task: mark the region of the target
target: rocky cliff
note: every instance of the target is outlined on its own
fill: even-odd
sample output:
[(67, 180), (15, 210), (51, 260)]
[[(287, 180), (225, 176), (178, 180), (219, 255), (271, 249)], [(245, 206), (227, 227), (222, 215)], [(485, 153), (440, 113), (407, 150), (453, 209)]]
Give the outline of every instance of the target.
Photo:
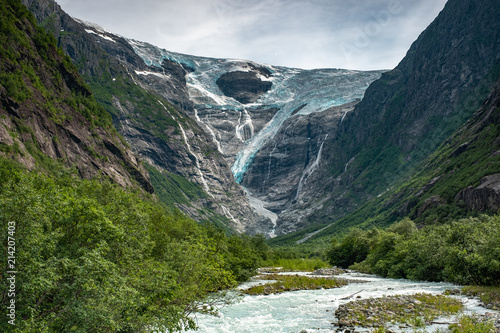
[[(270, 233), (278, 214), (296, 198), (299, 187), (305, 188), (320, 159), (320, 142), (330, 131), (335, 131), (337, 123), (363, 95), (364, 91), (372, 81), (380, 76), (381, 71), (365, 72), (333, 69), (305, 70), (269, 66), (248, 61), (204, 58), (170, 52), (142, 42), (123, 38), (93, 24), (71, 19), (49, 1), (25, 0), (26, 4), (37, 13), (38, 20), (58, 38), (60, 44), (77, 64), (97, 96), (114, 116), (115, 125), (137, 154), (161, 171), (179, 175), (200, 186), (208, 195), (192, 207), (176, 204), (195, 218), (200, 208), (210, 207), (231, 220), (237, 220), (238, 228)], [(321, 127), (315, 131), (296, 129), (305, 137), (285, 139), (290, 150), (281, 144), (277, 152), (273, 139), (280, 140), (284, 137), (275, 134), (285, 126), (290, 127), (297, 126)], [(283, 163), (298, 163), (289, 169), (289, 178), (280, 178), (282, 163), (269, 163), (263, 159), (269, 156), (268, 149), (273, 149), (278, 158), (292, 151), (295, 157)], [(257, 164), (268, 164), (267, 173), (268, 194), (260, 183), (262, 166), (252, 167), (255, 158)], [(235, 180), (248, 188), (245, 193)], [(304, 138), (311, 143), (303, 146)], [(307, 155), (311, 160), (299, 160)]]
[(491, 93), (481, 106), (474, 112), (470, 119), (442, 144), (425, 162), (417, 172), (413, 174), (401, 185), (373, 199), (356, 212), (338, 221), (319, 233), (316, 237), (325, 237), (355, 225), (365, 227), (376, 225), (381, 226), (388, 225), (405, 217), (409, 217), (420, 225), (440, 223), (479, 213), (496, 214), (500, 206), (499, 186), (500, 154), (500, 81), (497, 81)]
[[(275, 221), (279, 220), (279, 215), (296, 200), (297, 192), (301, 192), (302, 200), (308, 201), (301, 191), (309, 186), (311, 174), (320, 178), (322, 173), (316, 173), (317, 165), (321, 163), (320, 144), (327, 136), (334, 136), (337, 126), (363, 95), (364, 91), (372, 81), (379, 77), (382, 71), (367, 72), (336, 69), (305, 70), (270, 66), (242, 60), (212, 59), (174, 53), (139, 41), (129, 40), (135, 51), (152, 68), (160, 68), (162, 63), (167, 60), (177, 63), (188, 69), (186, 77), (188, 95), (194, 105), (193, 109), (187, 111), (211, 137), (218, 149), (231, 165), (235, 179), (245, 187), (250, 201), (258, 213)], [(224, 92), (225, 86), (231, 86), (233, 90)], [(242, 96), (252, 96), (250, 100), (239, 98)], [(287, 173), (283, 172), (285, 165)]]
[(115, 35), (96, 25), (71, 18), (54, 1), (42, 0), (24, 0), (25, 5), (34, 13), (39, 23), (56, 37), (60, 46), (71, 58), (91, 88), (96, 98), (112, 116), (114, 125), (139, 157), (148, 163), (150, 173), (154, 173), (153, 182), (161, 200), (169, 205), (177, 207), (198, 221), (209, 220), (218, 223), (223, 227), (251, 233), (270, 230), (271, 221), (267, 218), (259, 216), (251, 207), (241, 187), (235, 182), (228, 163), (220, 153), (209, 134), (204, 131), (197, 122), (188, 117), (185, 112), (194, 110), (192, 101), (188, 98), (186, 74), (193, 69), (165, 59), (159, 66), (150, 66), (134, 52), (132, 44), (121, 36)]
[[(306, 217), (299, 211), (287, 217), (282, 215), (281, 220), (284, 225), (291, 225), (300, 217), (310, 223), (315, 221), (332, 222), (369, 200), (382, 195), (407, 177), (449, 136), (468, 120), (489, 95), (500, 72), (500, 19), (500, 7), (496, 1), (450, 0), (436, 19), (419, 37), (413, 44), (405, 57), (395, 69), (384, 74), (368, 88), (362, 101), (353, 110), (347, 114), (336, 135), (328, 137), (323, 152), (324, 163), (318, 172), (330, 176), (321, 178), (313, 187), (312, 198), (319, 193), (309, 206), (324, 199), (324, 206)], [(287, 212), (294, 211), (293, 205)]]
[[(75, 167), (82, 178), (91, 178), (101, 174), (126, 187), (136, 188), (140, 186), (148, 192), (153, 192), (148, 173), (127, 145), (118, 135), (112, 125), (110, 115), (96, 103), (88, 86), (68, 59), (57, 48), (55, 39), (38, 27), (32, 15), (20, 3), (14, 2), (7, 4), (2, 2), (2, 25), (0, 33), (1, 44), (0, 81), (0, 154), (13, 158), (31, 169), (43, 170), (50, 173), (59, 162), (69, 167)], [(13, 10), (23, 15), (13, 16)]]
[[(93, 24), (73, 20), (59, 10), (51, 9), (48, 0), (24, 0), (38, 13), (38, 19), (58, 37), (60, 43), (92, 85), (96, 95), (113, 115), (114, 123), (136, 152), (158, 170), (181, 176), (201, 188), (207, 194), (191, 201), (199, 202), (193, 206), (182, 204), (182, 209), (199, 218), (199, 209), (208, 207), (231, 220), (239, 228), (273, 234), (284, 234), (318, 222), (333, 222), (353, 211), (368, 200), (382, 196), (410, 175), (443, 141), (463, 124), (486, 98), (498, 76), (499, 62), (499, 7), (494, 0), (450, 0), (436, 20), (424, 31), (395, 70), (383, 74), (379, 71), (367, 72), (332, 69), (305, 70), (270, 66), (242, 60), (214, 59), (180, 54), (116, 35)], [(435, 197), (427, 202), (428, 207), (440, 207), (441, 198)]]

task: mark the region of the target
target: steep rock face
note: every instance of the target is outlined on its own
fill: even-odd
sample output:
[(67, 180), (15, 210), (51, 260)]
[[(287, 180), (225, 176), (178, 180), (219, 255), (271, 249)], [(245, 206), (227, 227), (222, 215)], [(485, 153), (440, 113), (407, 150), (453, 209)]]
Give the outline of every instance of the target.
[[(474, 113), (471, 118), (443, 143), (439, 149), (429, 157), (425, 164), (400, 187), (396, 190), (390, 190), (355, 213), (364, 218), (369, 216), (370, 225), (386, 225), (399, 220), (405, 217), (409, 217), (420, 224), (430, 224), (441, 223), (479, 212), (495, 213), (500, 206), (499, 188), (500, 152), (500, 80), (493, 85), (494, 89), (481, 106)], [(348, 216), (334, 225), (329, 232), (333, 232), (337, 229), (362, 222)]]
[[(230, 167), (219, 152), (210, 137), (193, 121), (183, 112), (194, 111), (193, 105), (188, 96), (186, 76), (193, 68), (165, 59), (157, 66), (149, 66), (133, 49), (133, 43), (90, 23), (74, 20), (61, 10), (53, 1), (31, 0), (22, 0), (34, 12), (39, 22), (56, 36), (60, 45), (78, 66), (80, 71), (91, 86), (96, 97), (112, 115), (115, 126), (139, 157), (146, 161), (159, 171), (180, 176), (200, 187), (205, 194), (194, 198), (188, 193), (179, 194), (188, 200), (189, 204), (177, 202), (172, 203), (195, 219), (200, 220), (225, 219), (224, 223), (241, 232), (255, 233), (270, 230), (270, 222), (268, 218), (258, 216), (251, 207), (241, 187), (235, 183)], [(183, 192), (180, 187), (173, 190)]]
[(38, 30), (30, 13), (24, 8), (25, 13), (23, 17), (12, 18), (9, 10), (4, 11), (2, 19), (10, 23), (17, 28), (7, 34), (3, 29), (0, 36), (3, 45), (7, 45), (14, 52), (3, 54), (0, 69), (0, 123), (0, 143), (2, 154), (10, 156), (30, 168), (48, 169), (51, 165), (43, 159), (59, 160), (68, 166), (75, 167), (82, 178), (91, 178), (101, 174), (106, 176), (125, 187), (137, 187), (138, 182), (147, 192), (154, 192), (147, 172), (129, 148), (121, 140), (112, 127), (111, 120), (105, 111), (97, 106), (88, 87), (71, 64), (57, 50), (53, 39), (43, 31)]
[[(325, 176), (318, 172), (320, 165), (324, 163), (322, 155), (326, 141), (330, 135), (334, 135), (343, 116), (348, 112), (352, 111), (354, 106), (358, 102), (351, 102), (344, 105), (333, 107), (324, 111), (304, 116), (298, 115), (293, 116), (283, 123), (282, 128), (256, 155), (243, 180), (242, 184), (256, 197), (265, 203), (266, 208), (278, 214), (293, 207), (296, 211), (316, 194), (310, 192), (310, 185), (315, 184), (313, 180)], [(300, 223), (300, 215), (294, 220)]]
[[(335, 137), (328, 137), (323, 154), (325, 161), (322, 173), (331, 176), (323, 178), (316, 185), (316, 193), (330, 193), (323, 197), (331, 197), (322, 208), (304, 218), (311, 223), (315, 221), (336, 221), (347, 212), (344, 208), (353, 208), (388, 191), (395, 184), (403, 180), (406, 176), (450, 135), (466, 121), (488, 96), (499, 74), (500, 62), (500, 22), (499, 18), (500, 10), (497, 1), (450, 0), (437, 18), (412, 45), (406, 56), (394, 70), (384, 74), (368, 88), (362, 101), (345, 117)], [(283, 215), (283, 223), (289, 223)]]
[[(473, 115), (453, 136), (449, 138), (437, 153), (429, 161), (421, 173), (433, 178), (426, 185), (413, 189), (411, 196), (407, 195), (411, 200), (406, 199), (402, 206), (408, 208), (400, 213), (416, 218), (422, 216), (430, 207), (425, 203), (440, 193), (444, 197), (434, 206), (449, 207), (464, 207), (467, 211), (496, 212), (500, 207), (500, 159), (500, 131), (498, 127), (500, 120), (500, 81), (497, 81), (492, 92), (482, 105)], [(409, 191), (406, 187), (403, 191)]]
[[(273, 188), (268, 196), (262, 192), (253, 197), (254, 187), (244, 178), (253, 179), (257, 183), (262, 176), (260, 167), (252, 168), (254, 160), (269, 155), (263, 147), (274, 147), (273, 139), (280, 140), (280, 132), (289, 127), (303, 126), (310, 121), (313, 126), (325, 128), (320, 137), (310, 137), (311, 147), (302, 145), (299, 138), (291, 137), (286, 140), (289, 145), (297, 144), (296, 151), (303, 149), (306, 156), (308, 149), (312, 161), (317, 159), (319, 148), (318, 140), (323, 140), (329, 132), (335, 133), (336, 126), (352, 108), (351, 103), (360, 99), (369, 83), (380, 76), (382, 71), (365, 72), (334, 69), (304, 70), (269, 66), (242, 60), (213, 59), (179, 54), (161, 49), (149, 44), (129, 39), (127, 41), (148, 67), (144, 70), (134, 69), (130, 63), (129, 72), (137, 74), (136, 80), (145, 88), (162, 95), (162, 87), (176, 81), (177, 89), (188, 94), (192, 107), (185, 107), (186, 114), (196, 121), (199, 126), (211, 139), (218, 152), (222, 154), (232, 170), (236, 181), (250, 186), (248, 193), (250, 202), (263, 220), (276, 222), (277, 215), (266, 208), (279, 212), (289, 206), (294, 199), (299, 185), (305, 188), (309, 186), (309, 173), (317, 168), (295, 158), (286, 163), (299, 163), (290, 169), (290, 178), (283, 182), (272, 179)], [(165, 71), (165, 63), (184, 69), (185, 81)], [(283, 165), (271, 163), (272, 173), (279, 175)], [(273, 234), (268, 223), (260, 227), (261, 232)], [(232, 90), (224, 92), (221, 88), (221, 81), (230, 84)], [(276, 155), (285, 154), (289, 146), (281, 145), (282, 152), (275, 150)], [(114, 39), (113, 35), (106, 35), (105, 43), (112, 45), (108, 38)], [(241, 101), (228, 95), (245, 96)], [(204, 174), (207, 169), (202, 166), (200, 174)], [(331, 124), (331, 131), (323, 124)], [(199, 176), (196, 182), (204, 184)], [(125, 128), (124, 122), (120, 121), (121, 127)], [(99, 38), (98, 30), (93, 35)], [(291, 117), (296, 120), (288, 122)], [(263, 82), (267, 86), (262, 89)], [(133, 143), (137, 147), (141, 143)], [(315, 113), (319, 116), (309, 116)]]
[(500, 174), (497, 173), (483, 178), (480, 185), (476, 187), (469, 187), (463, 190), (457, 195), (456, 200), (458, 201), (463, 200), (468, 209), (475, 211), (486, 212), (494, 211), (495, 213), (500, 207)]

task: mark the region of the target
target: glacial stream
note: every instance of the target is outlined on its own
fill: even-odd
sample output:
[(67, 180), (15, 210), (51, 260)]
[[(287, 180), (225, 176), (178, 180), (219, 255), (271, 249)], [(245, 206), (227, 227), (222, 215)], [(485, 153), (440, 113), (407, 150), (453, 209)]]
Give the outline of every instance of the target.
[[(335, 310), (341, 305), (357, 299), (395, 295), (402, 295), (420, 293), (440, 294), (447, 289), (455, 289), (459, 286), (448, 283), (440, 283), (413, 281), (401, 279), (388, 279), (352, 272), (338, 276), (352, 280), (357, 280), (341, 288), (306, 291), (296, 291), (264, 296), (245, 296), (234, 303), (221, 309), (218, 317), (214, 316), (198, 315), (196, 320), (200, 329), (196, 332), (209, 333), (266, 333), (289, 332), (298, 333), (311, 332), (335, 332), (336, 326)], [(473, 313), (482, 314), (493, 311), (481, 307), (479, 300), (454, 295), (464, 302), (464, 313), (469, 314)], [(433, 332), (439, 329), (444, 330), (448, 325), (435, 324), (424, 328), (426, 332)], [(400, 332), (414, 332), (414, 328), (400, 328), (396, 326), (390, 328)], [(455, 318), (437, 318), (436, 322), (453, 322)], [(246, 288), (251, 284), (259, 283), (259, 280), (243, 284), (239, 288)], [(367, 328), (366, 333), (373, 330)], [(362, 330), (356, 328), (357, 332)]]

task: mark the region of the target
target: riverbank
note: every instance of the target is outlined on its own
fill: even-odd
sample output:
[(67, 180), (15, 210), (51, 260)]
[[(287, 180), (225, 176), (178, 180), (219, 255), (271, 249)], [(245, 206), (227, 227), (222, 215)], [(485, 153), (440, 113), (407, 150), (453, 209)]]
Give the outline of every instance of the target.
[[(351, 333), (356, 332), (366, 332), (366, 328), (373, 328), (371, 332), (383, 333), (398, 332), (405, 329), (412, 329), (419, 332), (428, 332), (422, 328), (434, 325), (445, 326), (438, 332), (469, 333), (500, 333), (500, 299), (497, 287), (466, 286), (462, 288), (445, 290), (443, 294), (435, 295), (420, 293), (412, 295), (398, 295), (356, 300), (339, 306), (335, 312), (337, 332)], [(480, 314), (466, 315), (462, 314), (464, 307), (463, 301), (459, 300), (457, 296), (466, 297), (480, 302), (479, 306), (492, 311)]]
[[(389, 333), (405, 331), (410, 329), (416, 332), (429, 332), (425, 328), (433, 325), (442, 327), (437, 332), (470, 333), (495, 333), (500, 332), (500, 312), (487, 312), (483, 314), (459, 315), (463, 309), (463, 303), (458, 299), (442, 295), (433, 295), (420, 293), (413, 295), (403, 295), (365, 299), (350, 302), (339, 306), (335, 313), (337, 327), (336, 332), (351, 333), (369, 331), (379, 333)], [(432, 328), (431, 332), (436, 331)]]
[(399, 295), (375, 298), (371, 298), (353, 301), (339, 306), (335, 312), (335, 316), (338, 320), (339, 332), (344, 330), (345, 327), (375, 327), (379, 328), (396, 326), (400, 328), (409, 327), (424, 327), (432, 324), (435, 319), (441, 316), (449, 316), (457, 314), (463, 307), (463, 303), (458, 299), (442, 295), (433, 295), (425, 293), (419, 293), (412, 295)]
[[(412, 295), (398, 295), (356, 300), (339, 306), (335, 312), (337, 332), (356, 332), (356, 326), (363, 331), (372, 327), (374, 332), (393, 332), (394, 328), (411, 328), (416, 329), (434, 324), (441, 325), (448, 325), (448, 330), (455, 333), (466, 332), (488, 332), (500, 332), (500, 313), (490, 312), (484, 315), (466, 316), (457, 316), (463, 308), (463, 303), (454, 296), (458, 295), (481, 300), (481, 306), (487, 309), (498, 311), (500, 307), (500, 299), (499, 288), (491, 287), (468, 286), (460, 289), (449, 289), (438, 295), (420, 293)], [(362, 283), (362, 280), (349, 281), (348, 279), (334, 277), (348, 272), (338, 268), (324, 268), (299, 275), (279, 267), (269, 267), (259, 269), (259, 275), (254, 278), (263, 281), (273, 281), (271, 282), (253, 286), (241, 292), (247, 295), (268, 295), (294, 291), (339, 288), (346, 285), (350, 282)], [(357, 293), (344, 297), (343, 300), (354, 299)], [(447, 318), (444, 322), (436, 321), (437, 318)]]
[(482, 301), (482, 306), (490, 310), (500, 311), (500, 287), (486, 286), (465, 286), (464, 288), (458, 289), (449, 290), (447, 293), (450, 295), (461, 295), (469, 297), (473, 297), (477, 298)]
[[(222, 332), (231, 333), (296, 333), (300, 332), (315, 333), (331, 333), (341, 329), (339, 332), (372, 332), (376, 330), (380, 332), (403, 332), (407, 333), (422, 332), (446, 332), (450, 324), (458, 322), (457, 316), (447, 317), (439, 317), (432, 321), (430, 326), (414, 327), (404, 324), (384, 328), (353, 326), (340, 326), (339, 321), (335, 316), (335, 311), (342, 306), (354, 301), (359, 301), (375, 298), (392, 297), (398, 295), (409, 296), (421, 293), (433, 295), (442, 295), (447, 290), (458, 289), (457, 285), (450, 284), (399, 279), (388, 279), (349, 271), (343, 274), (333, 277), (348, 280), (349, 284), (338, 288), (328, 289), (302, 290), (265, 295), (241, 295), (236, 302), (220, 309), (218, 317), (197, 315), (197, 321), (200, 333), (218, 333)], [(468, 319), (463, 322), (462, 326), (478, 325), (479, 321), (486, 320), (494, 320), (499, 313), (485, 308), (478, 299), (463, 295), (450, 295), (450, 297), (461, 300), (464, 305), (462, 312), (468, 316), (477, 316), (477, 320)], [(254, 281), (243, 284), (240, 289), (247, 289), (258, 283), (264, 283), (269, 281)], [(293, 273), (312, 277), (311, 272)], [(480, 332), (470, 330), (467, 332)]]

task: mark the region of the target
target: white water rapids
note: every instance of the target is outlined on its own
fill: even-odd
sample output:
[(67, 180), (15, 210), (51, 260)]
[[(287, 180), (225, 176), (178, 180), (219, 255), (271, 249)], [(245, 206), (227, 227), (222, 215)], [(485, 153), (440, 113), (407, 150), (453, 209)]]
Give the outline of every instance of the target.
[[(355, 300), (359, 297), (363, 299), (394, 295), (402, 295), (420, 293), (440, 294), (447, 289), (455, 289), (459, 286), (448, 283), (440, 283), (413, 281), (401, 279), (388, 279), (352, 272), (338, 276), (344, 278), (358, 280), (340, 288), (319, 290), (286, 292), (278, 294), (263, 296), (245, 296), (240, 300), (228, 306), (221, 308), (219, 317), (204, 315), (197, 315), (197, 322), (200, 329), (196, 332), (209, 333), (267, 333), (288, 332), (292, 333), (307, 332), (331, 333), (336, 331), (336, 319), (334, 314), (339, 305)], [(491, 311), (480, 306), (478, 300), (455, 295), (464, 302), (464, 313), (469, 314), (474, 313), (483, 314)], [(446, 329), (447, 325), (435, 325), (419, 328), (420, 331), (432, 332)], [(397, 327), (390, 327), (400, 332), (414, 332), (414, 328), (401, 328)], [(452, 322), (455, 318), (437, 318), (438, 322)], [(244, 283), (240, 288), (244, 288), (255, 282)], [(365, 332), (371, 332), (372, 328), (367, 328)], [(362, 331), (358, 326), (355, 331)], [(354, 295), (348, 299), (341, 299)]]

